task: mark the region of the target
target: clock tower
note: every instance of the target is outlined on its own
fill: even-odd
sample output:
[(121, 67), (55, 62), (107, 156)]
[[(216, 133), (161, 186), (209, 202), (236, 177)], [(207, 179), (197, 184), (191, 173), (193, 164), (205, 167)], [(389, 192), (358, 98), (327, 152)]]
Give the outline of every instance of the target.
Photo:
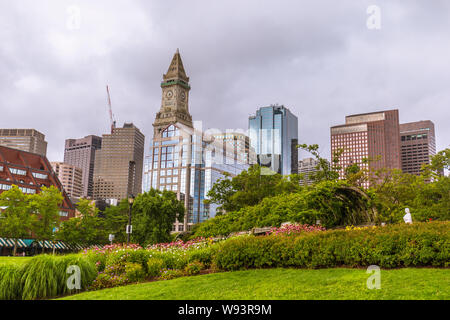
[(190, 86), (189, 81), (184, 69), (178, 48), (173, 57), (172, 61), (166, 74), (163, 75), (163, 80), (161, 84), (162, 92), (162, 101), (160, 110), (156, 115), (155, 122), (153, 123), (154, 129), (154, 137), (156, 137), (167, 125), (179, 122), (189, 127), (193, 127), (191, 115), (189, 113), (188, 106)]

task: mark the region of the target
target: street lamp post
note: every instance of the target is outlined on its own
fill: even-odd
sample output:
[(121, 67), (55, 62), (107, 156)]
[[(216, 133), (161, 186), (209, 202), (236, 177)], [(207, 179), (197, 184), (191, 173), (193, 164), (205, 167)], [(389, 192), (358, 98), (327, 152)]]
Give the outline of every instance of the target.
[(129, 213), (127, 229), (127, 247), (128, 247), (130, 240), (130, 235), (132, 231), (131, 223), (131, 219), (132, 207), (134, 200), (134, 195), (132, 195), (128, 198), (129, 206)]

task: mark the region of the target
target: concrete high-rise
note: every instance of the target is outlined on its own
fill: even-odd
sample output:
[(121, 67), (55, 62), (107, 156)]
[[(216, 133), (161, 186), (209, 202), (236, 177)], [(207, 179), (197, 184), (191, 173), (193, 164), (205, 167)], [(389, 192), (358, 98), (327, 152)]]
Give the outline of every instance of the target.
[(60, 181), (64, 189), (70, 198), (79, 198), (83, 196), (83, 187), (82, 180), (83, 174), (81, 169), (73, 165), (62, 162), (51, 162), (51, 167), (52, 165), (53, 170)]
[[(346, 116), (346, 120), (345, 124), (331, 127), (331, 153), (332, 157), (339, 149), (344, 150), (339, 159), (338, 166), (341, 166), (340, 175), (341, 180), (345, 177), (345, 169), (352, 164), (357, 164), (361, 168), (372, 170), (384, 168), (391, 169), (401, 169), (399, 118), (398, 110), (382, 111)], [(365, 163), (362, 159), (368, 159), (370, 163)], [(369, 186), (366, 182), (365, 186)]]
[(317, 172), (318, 170), (317, 166), (319, 165), (319, 161), (317, 159), (311, 158), (305, 158), (303, 159), (298, 161), (298, 173), (303, 175), (304, 176), (302, 180), (300, 182), (302, 185), (307, 184), (312, 184), (313, 180), (311, 179), (311, 175)]
[(214, 183), (221, 178), (238, 175), (242, 170), (248, 169), (248, 165), (239, 161), (236, 151), (245, 148), (245, 137), (243, 145), (234, 145), (224, 137), (214, 136), (194, 127), (188, 106), (188, 95), (190, 90), (189, 79), (185, 72), (179, 51), (177, 50), (166, 74), (163, 75), (162, 90), (162, 101), (160, 110), (156, 115), (153, 125), (154, 129), (154, 134), (145, 163), (143, 190), (145, 192), (151, 189), (168, 190), (175, 192), (178, 200), (182, 201), (186, 209), (184, 221), (176, 221), (173, 227), (173, 231), (185, 231), (190, 229), (192, 225), (199, 223), (215, 216), (217, 205), (204, 203), (208, 192)]
[(95, 158), (96, 151), (101, 149), (102, 138), (94, 135), (90, 135), (83, 138), (77, 139), (67, 139), (65, 142), (64, 163), (70, 164), (82, 169), (83, 174), (82, 179), (83, 189), (82, 196), (86, 198), (93, 196), (93, 181)]
[(402, 170), (403, 172), (412, 174), (419, 175), (423, 164), (430, 164), (430, 156), (435, 155), (436, 151), (435, 132), (434, 123), (429, 120), (425, 121), (420, 121), (402, 124), (400, 124), (401, 148), (401, 156)]
[(47, 146), (47, 142), (45, 140), (45, 135), (38, 131), (34, 129), (0, 129), (0, 145), (3, 146), (28, 152), (35, 153), (46, 157)]
[(115, 199), (120, 200), (141, 193), (143, 168), (144, 144), (144, 136), (137, 127), (130, 123), (125, 123), (123, 128), (112, 128), (112, 133), (102, 135), (102, 148), (96, 151), (93, 182), (94, 186), (93, 191), (93, 197), (95, 200), (100, 199)]
[(249, 117), (249, 130), (250, 146), (255, 149), (258, 164), (269, 168), (273, 171), (285, 175), (294, 174), (298, 174), (298, 120), (296, 116), (291, 113), (289, 109), (282, 106), (273, 106), (263, 107), (257, 110), (256, 115)]

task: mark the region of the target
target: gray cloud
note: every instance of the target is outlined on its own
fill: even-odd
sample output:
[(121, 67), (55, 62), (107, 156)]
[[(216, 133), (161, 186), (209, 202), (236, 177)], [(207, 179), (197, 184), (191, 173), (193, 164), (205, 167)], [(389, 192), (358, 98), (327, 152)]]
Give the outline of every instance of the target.
[[(2, 1), (0, 12), (0, 107), (2, 111), (0, 127), (33, 127), (44, 133), (49, 143), (48, 156), (50, 160), (63, 160), (64, 139), (109, 132), (109, 124), (105, 85), (110, 84), (114, 113), (119, 123), (132, 120), (146, 135), (147, 147), (152, 135), (152, 123), (160, 105), (160, 82), (176, 49), (180, 48), (185, 68), (191, 80), (190, 110), (195, 120), (202, 120), (204, 128), (247, 128), (249, 115), (259, 107), (275, 103), (284, 104), (299, 117), (299, 142), (320, 144), (323, 155), (329, 156), (329, 126), (343, 123), (345, 115), (394, 108), (399, 108), (401, 122), (429, 119), (435, 122), (438, 150), (448, 147), (450, 139), (448, 121), (450, 70), (450, 18), (449, 1), (434, 1), (432, 6), (424, 1), (256, 1), (205, 1), (79, 1)], [(381, 8), (381, 30), (370, 30), (366, 28), (367, 7), (373, 3)], [(71, 30), (66, 26), (70, 15), (66, 9), (74, 5), (80, 9), (80, 29)]]

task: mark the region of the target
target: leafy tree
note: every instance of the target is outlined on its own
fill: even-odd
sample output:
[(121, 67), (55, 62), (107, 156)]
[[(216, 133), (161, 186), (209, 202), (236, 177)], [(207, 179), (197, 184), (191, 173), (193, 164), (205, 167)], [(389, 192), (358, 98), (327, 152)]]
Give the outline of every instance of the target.
[(125, 230), (128, 223), (129, 204), (127, 199), (123, 199), (117, 206), (111, 206), (106, 208), (104, 212), (105, 218), (105, 222), (108, 233), (115, 235), (115, 241), (119, 243), (123, 243), (127, 241), (127, 236)]
[[(35, 222), (33, 227), (33, 231), (37, 240), (43, 240), (54, 239), (54, 234), (53, 230), (59, 225), (59, 207), (63, 201), (63, 197), (60, 191), (56, 187), (52, 186), (48, 188), (44, 186), (41, 188), (41, 192), (30, 196), (31, 203), (30, 205), (34, 212), (38, 214), (38, 217)], [(42, 249), (44, 253), (44, 247)]]
[(77, 208), (81, 216), (69, 219), (61, 224), (61, 229), (58, 234), (61, 240), (71, 243), (81, 243), (89, 245), (98, 244), (102, 244), (107, 242), (107, 231), (105, 227), (105, 220), (98, 216), (99, 211), (91, 200), (85, 199), (80, 199), (77, 205)]
[(33, 225), (36, 220), (36, 215), (34, 215), (30, 204), (31, 198), (29, 195), (22, 193), (18, 186), (13, 185), (11, 189), (3, 192), (0, 196), (0, 206), (6, 208), (1, 212), (0, 221), (0, 236), (6, 237), (14, 239), (14, 244), (13, 255), (15, 255), (17, 250), (18, 239), (29, 236), (31, 233)]
[(280, 174), (265, 175), (261, 173), (262, 167), (255, 165), (246, 170), (242, 171), (240, 174), (232, 178), (228, 177), (223, 178), (213, 185), (212, 189), (207, 193), (208, 198), (204, 203), (214, 203), (219, 205), (218, 210), (229, 212), (239, 210), (244, 207), (258, 204), (266, 197), (274, 196), (278, 194), (294, 192), (301, 189), (299, 182), (300, 177), (294, 174), (285, 177)]
[(165, 242), (169, 242), (171, 238), (170, 234), (173, 224), (176, 220), (183, 221), (185, 209), (183, 203), (177, 199), (174, 192), (166, 190), (162, 191), (151, 189), (150, 191), (138, 195), (133, 203), (132, 212), (132, 220), (133, 230), (132, 239), (142, 245)]
[(319, 146), (316, 144), (309, 145), (305, 144), (301, 144), (296, 147), (304, 150), (309, 152), (315, 157), (319, 164), (316, 167), (317, 170), (308, 177), (315, 182), (326, 181), (336, 181), (339, 177), (339, 171), (341, 168), (338, 163), (339, 163), (339, 159), (343, 152), (343, 149), (339, 149), (334, 155), (333, 153), (333, 158), (331, 164), (324, 158), (322, 158), (319, 152)]

